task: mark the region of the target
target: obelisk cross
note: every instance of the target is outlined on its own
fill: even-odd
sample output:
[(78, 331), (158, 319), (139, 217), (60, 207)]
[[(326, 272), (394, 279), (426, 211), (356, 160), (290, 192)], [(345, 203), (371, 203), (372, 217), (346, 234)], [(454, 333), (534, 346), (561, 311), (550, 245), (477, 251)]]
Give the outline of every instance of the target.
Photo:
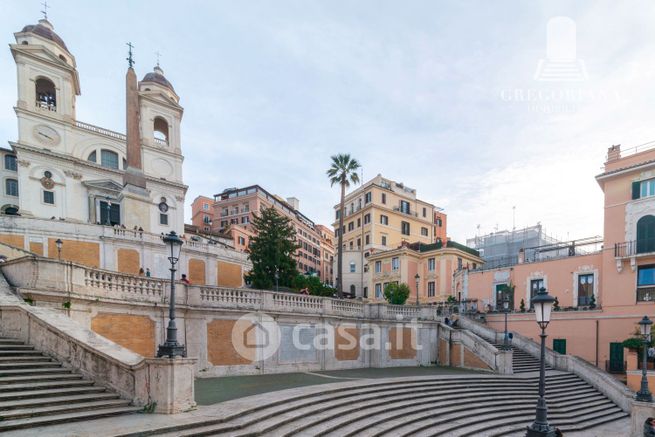
[(158, 68), (160, 65), (160, 61), (161, 53), (157, 51), (156, 53), (155, 51), (155, 53), (157, 60), (157, 64), (156, 64)]
[(128, 42), (127, 45), (129, 47), (128, 54), (128, 58), (125, 59), (128, 60), (129, 67), (132, 68), (135, 62), (133, 58), (132, 48), (134, 47), (131, 42)]

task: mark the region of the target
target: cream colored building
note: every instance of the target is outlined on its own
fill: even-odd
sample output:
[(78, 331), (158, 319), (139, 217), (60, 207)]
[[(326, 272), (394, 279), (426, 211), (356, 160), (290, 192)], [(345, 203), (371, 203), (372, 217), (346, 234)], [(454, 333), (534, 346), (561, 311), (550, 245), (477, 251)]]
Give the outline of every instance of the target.
[[(347, 195), (345, 199), (345, 208), (343, 234), (343, 292), (360, 297), (371, 297), (368, 287), (370, 280), (366, 259), (373, 253), (397, 248), (404, 242), (419, 242), (425, 244), (435, 243), (438, 235), (443, 235), (441, 227), (445, 226), (445, 220), (435, 218), (446, 216), (442, 213), (435, 216), (435, 211), (440, 210), (432, 204), (417, 198), (416, 190), (401, 183), (387, 179), (380, 174)], [(335, 241), (338, 235), (340, 204), (334, 206), (335, 212)], [(336, 256), (334, 273), (337, 275)]]
[(407, 303), (412, 304), (436, 303), (443, 302), (450, 296), (457, 298), (455, 294), (454, 279), (456, 272), (476, 268), (484, 264), (478, 252), (472, 249), (452, 241), (429, 244), (403, 244), (400, 248), (369, 255), (368, 262), (370, 269), (370, 281), (367, 287), (372, 291), (370, 299), (384, 300), (383, 293), (386, 286), (391, 283), (403, 283), (409, 285), (410, 293)]
[(3, 194), (0, 198), (0, 242), (38, 255), (70, 261), (95, 268), (165, 278), (170, 275), (167, 249), (161, 238), (161, 234), (176, 231), (185, 240), (177, 269), (194, 283), (238, 287), (244, 286), (243, 275), (251, 267), (246, 255), (211, 238), (184, 235), (184, 204), (187, 188), (183, 180), (180, 124), (183, 112), (179, 97), (159, 66), (138, 81), (131, 64), (126, 73), (126, 135), (80, 121), (76, 116), (76, 98), (82, 94), (75, 58), (49, 21), (42, 19), (14, 34), (15, 42), (9, 46), (17, 67), (17, 100), (15, 108), (18, 124), (18, 139), (9, 142), (11, 150), (2, 150)]
[(83, 223), (108, 223), (140, 228), (157, 234), (174, 230), (180, 234), (184, 231), (183, 208), (187, 186), (183, 184), (180, 126), (183, 111), (173, 87), (158, 66), (137, 84), (134, 71), (130, 66), (127, 76), (128, 116), (128, 134), (124, 135), (78, 120), (76, 116), (76, 98), (81, 95), (81, 85), (75, 58), (47, 20), (41, 19), (38, 24), (26, 26), (15, 34), (16, 43), (9, 46), (17, 67), (18, 96), (15, 109), (18, 121), (18, 139), (9, 143), (17, 155), (18, 211), (22, 216), (60, 219)]

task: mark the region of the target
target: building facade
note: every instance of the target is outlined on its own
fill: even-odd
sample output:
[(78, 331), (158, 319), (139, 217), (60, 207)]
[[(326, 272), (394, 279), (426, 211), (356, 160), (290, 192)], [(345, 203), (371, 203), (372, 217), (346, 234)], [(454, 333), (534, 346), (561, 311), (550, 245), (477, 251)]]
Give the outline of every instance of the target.
[(18, 97), (15, 109), (18, 121), (18, 139), (9, 143), (17, 158), (18, 212), (23, 216), (47, 218), (53, 217), (84, 223), (108, 223), (158, 233), (174, 230), (182, 234), (184, 222), (183, 207), (187, 187), (183, 184), (180, 124), (183, 111), (173, 87), (158, 66), (138, 83), (134, 69), (130, 65), (126, 77), (127, 113), (127, 136), (76, 120), (76, 99), (82, 93), (75, 58), (47, 20), (41, 19), (37, 25), (28, 25), (15, 34), (16, 43), (9, 45), (17, 67)]
[[(611, 371), (622, 371), (625, 359), (622, 341), (632, 336), (640, 319), (645, 315), (652, 316), (655, 306), (655, 221), (655, 147), (621, 153), (620, 146), (611, 146), (609, 150), (603, 172), (595, 177), (604, 194), (604, 236), (600, 242), (590, 239), (569, 243), (570, 248), (559, 252), (559, 256), (533, 262), (518, 256), (518, 263), (510, 267), (481, 270), (464, 270), (457, 275), (456, 282), (464, 298), (477, 301), (478, 307), (490, 310), (496, 309), (505, 292), (509, 293), (510, 305), (514, 312), (509, 316), (510, 329), (538, 339), (538, 328), (530, 311), (530, 298), (542, 286), (557, 299), (558, 306), (548, 327), (549, 346), (566, 353), (577, 355), (598, 366)], [(488, 312), (487, 319), (496, 329), (502, 330), (503, 316)]]
[(389, 283), (403, 283), (408, 285), (411, 291), (407, 304), (431, 304), (445, 302), (449, 296), (453, 296), (453, 279), (455, 273), (470, 268), (475, 268), (483, 263), (477, 251), (448, 240), (445, 244), (441, 242), (427, 245), (421, 244), (403, 244), (400, 248), (371, 254), (368, 258), (368, 266), (371, 278), (366, 291), (371, 290), (370, 299), (384, 300), (383, 291)]
[(318, 224), (316, 227), (321, 236), (321, 242), (322, 260), (320, 266), (322, 272), (321, 276), (324, 280), (324, 282), (330, 285), (334, 285), (334, 269), (335, 243), (335, 239), (333, 231), (325, 225)]
[(293, 197), (286, 199), (271, 193), (257, 185), (240, 188), (231, 188), (215, 195), (211, 205), (212, 214), (210, 219), (204, 219), (207, 215), (205, 211), (206, 197), (201, 196), (196, 199), (192, 205), (192, 215), (198, 221), (210, 220), (212, 232), (226, 235), (233, 239), (235, 250), (246, 251), (250, 240), (255, 234), (252, 223), (255, 214), (264, 209), (273, 207), (280, 214), (290, 219), (296, 231), (296, 239), (299, 246), (296, 252), (297, 267), (300, 273), (317, 275), (325, 282), (331, 283), (332, 278), (326, 276), (328, 270), (323, 269), (325, 252), (333, 251), (333, 246), (329, 239), (324, 238), (325, 233), (320, 231), (315, 223), (299, 211), (299, 200)]
[(159, 66), (137, 81), (131, 53), (125, 78), (126, 98), (126, 135), (80, 121), (76, 117), (76, 100), (82, 93), (75, 58), (49, 21), (42, 19), (35, 25), (29, 25), (14, 34), (15, 42), (9, 46), (17, 67), (17, 102), (15, 108), (18, 124), (18, 139), (9, 142), (11, 149), (2, 151), (3, 194), (0, 198), (0, 242), (32, 253), (37, 256), (54, 257), (84, 265), (118, 272), (166, 277), (170, 276), (167, 249), (161, 236), (173, 230), (185, 239), (177, 268), (196, 283), (238, 287), (243, 286), (243, 275), (251, 266), (246, 256), (223, 244), (197, 237), (188, 238), (184, 234), (184, 204), (187, 188), (183, 180), (180, 124), (183, 113), (179, 97)]
[(213, 199), (203, 196), (197, 196), (191, 204), (192, 214), (191, 221), (193, 226), (195, 226), (200, 232), (208, 233), (212, 231), (213, 203), (214, 203)]
[[(417, 242), (428, 244), (446, 240), (446, 214), (431, 204), (417, 198), (416, 190), (408, 187), (401, 183), (390, 180), (380, 174), (345, 196), (344, 226), (342, 230), (338, 229), (339, 224), (340, 204), (334, 205), (335, 217), (335, 240), (339, 232), (343, 232), (343, 291), (362, 298), (366, 293), (364, 289), (370, 282), (370, 276), (367, 265), (367, 259), (373, 253), (398, 248), (402, 243)], [(338, 272), (335, 264), (334, 271)]]

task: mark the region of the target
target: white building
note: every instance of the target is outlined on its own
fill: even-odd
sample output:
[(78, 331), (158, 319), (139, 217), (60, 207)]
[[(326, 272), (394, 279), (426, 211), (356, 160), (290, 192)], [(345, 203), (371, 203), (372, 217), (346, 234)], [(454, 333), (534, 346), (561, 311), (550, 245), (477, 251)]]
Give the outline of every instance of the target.
[[(133, 68), (128, 68), (127, 81), (128, 136), (78, 121), (75, 112), (77, 96), (82, 94), (74, 56), (46, 19), (41, 19), (37, 25), (28, 25), (15, 34), (16, 43), (10, 46), (17, 68), (18, 98), (15, 110), (18, 118), (18, 139), (10, 144), (17, 157), (18, 200), (3, 198), (3, 211), (11, 205), (17, 205), (19, 214), (30, 217), (55, 218), (78, 222), (119, 224), (131, 228), (136, 226), (153, 233), (167, 232), (172, 229), (181, 234), (184, 230), (183, 206), (187, 187), (183, 184), (180, 126), (183, 111), (176, 93), (158, 66), (136, 86)], [(5, 179), (4, 195), (13, 189), (10, 179)]]

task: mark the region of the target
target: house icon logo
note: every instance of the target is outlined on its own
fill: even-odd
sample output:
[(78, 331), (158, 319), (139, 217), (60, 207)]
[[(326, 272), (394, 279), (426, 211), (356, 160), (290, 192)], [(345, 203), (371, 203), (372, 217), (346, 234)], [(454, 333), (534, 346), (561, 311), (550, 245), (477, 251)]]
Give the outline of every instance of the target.
[(248, 313), (237, 319), (233, 327), (231, 335), (231, 339), (234, 350), (244, 358), (250, 361), (258, 361), (267, 359), (274, 355), (280, 345), (281, 333), (278, 325), (273, 318), (265, 314), (252, 313)]
[(539, 60), (534, 77), (536, 81), (557, 82), (577, 82), (584, 81), (588, 79), (585, 63), (582, 59), (577, 59), (577, 32), (576, 23), (570, 17), (558, 16), (550, 19), (547, 24), (546, 47), (546, 58)]

